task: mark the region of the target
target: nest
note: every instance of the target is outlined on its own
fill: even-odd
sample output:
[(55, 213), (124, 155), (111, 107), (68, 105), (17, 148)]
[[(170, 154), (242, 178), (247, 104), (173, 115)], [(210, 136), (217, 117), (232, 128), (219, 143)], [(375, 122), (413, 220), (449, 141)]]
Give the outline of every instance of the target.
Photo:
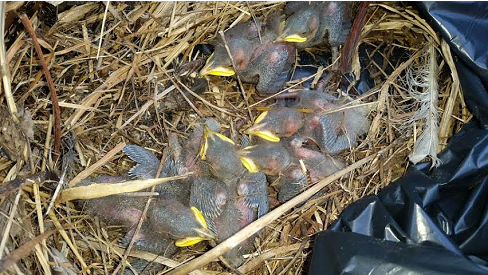
[[(63, 145), (54, 136), (75, 135), (73, 146), (76, 156), (70, 186), (83, 178), (99, 175), (125, 174), (133, 163), (119, 151), (126, 144), (136, 144), (152, 149), (160, 158), (167, 145), (167, 133), (174, 132), (185, 138), (192, 126), (207, 117), (217, 118), (228, 136), (235, 137), (250, 125), (258, 113), (255, 107), (266, 106), (266, 101), (258, 99), (253, 85), (244, 84), (242, 93), (236, 80), (229, 78), (209, 77), (208, 85), (190, 76), (206, 57), (197, 45), (208, 43), (217, 37), (219, 32), (242, 22), (283, 9), (284, 2), (117, 2), (106, 5), (98, 2), (82, 3), (63, 3), (56, 8), (46, 3), (14, 3), (6, 4), (6, 69), (10, 73), (12, 94), (4, 93), (0, 99), (5, 110), (9, 101), (29, 111), (33, 118), (18, 128), (12, 116), (3, 115), (0, 142), (5, 154), (0, 155), (0, 179), (6, 181), (49, 170), (59, 170), (56, 151), (63, 155)], [(362, 95), (355, 95), (353, 83), (339, 93), (350, 95), (371, 108), (371, 128), (355, 148), (342, 154), (350, 165), (382, 151), (344, 177), (329, 183), (326, 195), (297, 205), (267, 225), (255, 241), (256, 251), (238, 271), (244, 274), (296, 274), (305, 269), (307, 256), (311, 251), (313, 235), (327, 228), (349, 204), (365, 196), (372, 195), (403, 175), (410, 164), (408, 158), (419, 135), (427, 126), (420, 121), (408, 124), (422, 106), (412, 103), (404, 73), (412, 65), (423, 62), (421, 56), (429, 46), (436, 48), (438, 69), (437, 78), (439, 94), (436, 108), (440, 111), (437, 152), (444, 148), (449, 137), (456, 133), (471, 117), (464, 103), (457, 74), (449, 48), (412, 7), (397, 2), (370, 5), (365, 25), (360, 36), (363, 52), (353, 57), (353, 71), (358, 75), (364, 71), (368, 72), (374, 87)], [(95, 274), (110, 274), (126, 256), (124, 249), (117, 246), (120, 229), (111, 227), (101, 227), (97, 220), (84, 215), (69, 202), (56, 204), (48, 215), (44, 215), (54, 195), (57, 184), (47, 182), (42, 184), (36, 183), (18, 183), (22, 190), (3, 194), (1, 198), (2, 220), (0, 253), (8, 254), (8, 273), (49, 273), (53, 255), (66, 266), (72, 265), (78, 270)], [(205, 253), (208, 249), (203, 243), (181, 251), (171, 260), (140, 251), (131, 251), (128, 255), (162, 263), (170, 268)], [(201, 268), (195, 274), (213, 274), (231, 271), (214, 260)], [(40, 44), (52, 79), (45, 78), (34, 43)], [(26, 14), (38, 37), (32, 38), (18, 19)], [(284, 86), (285, 91), (299, 90), (303, 81), (293, 81)], [(56, 108), (59, 108), (60, 129), (56, 127)], [(57, 103), (50, 91), (51, 82), (55, 88)], [(324, 68), (320, 67), (319, 74), (309, 77), (317, 80)], [(34, 127), (33, 136), (25, 127)]]

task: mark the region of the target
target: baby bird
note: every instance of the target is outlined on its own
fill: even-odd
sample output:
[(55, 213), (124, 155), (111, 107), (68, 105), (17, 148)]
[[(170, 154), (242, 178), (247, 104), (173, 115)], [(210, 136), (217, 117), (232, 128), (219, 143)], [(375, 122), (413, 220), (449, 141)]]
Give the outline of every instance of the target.
[[(191, 198), (190, 205), (202, 210), (202, 212), (209, 224), (209, 228), (218, 235), (218, 242), (222, 242), (259, 217), (259, 214), (264, 215), (268, 210), (266, 182), (266, 176), (262, 175), (261, 181), (264, 180), (264, 185), (254, 181), (253, 183), (246, 182), (238, 183), (235, 181), (225, 183), (218, 180), (204, 177), (197, 178), (192, 186)], [(253, 247), (253, 238), (251, 237), (223, 255), (234, 267), (240, 266), (244, 262), (243, 254), (250, 253)], [(252, 186), (262, 186), (266, 190), (255, 190), (251, 191)], [(265, 197), (265, 201), (261, 200)]]
[[(305, 167), (309, 174), (311, 182), (316, 182), (336, 172), (345, 167), (345, 162), (341, 159), (337, 157), (327, 156), (320, 152), (302, 147), (300, 148), (294, 148), (293, 155), (295, 158), (303, 160)], [(305, 190), (309, 183), (305, 174), (300, 166), (296, 164), (293, 164), (285, 169), (278, 179), (278, 200), (281, 202), (285, 202), (294, 197)]]
[[(162, 253), (168, 249), (167, 245), (186, 246), (192, 245), (203, 240), (210, 240), (216, 237), (214, 233), (208, 229), (206, 222), (201, 213), (197, 208), (192, 208), (185, 206), (173, 197), (158, 196), (152, 199), (151, 203), (146, 216), (146, 220), (136, 238), (135, 246), (139, 249), (156, 253)], [(85, 203), (85, 208), (88, 213), (99, 217), (109, 224), (124, 226), (128, 231), (127, 237), (131, 238), (134, 232), (135, 227), (141, 217), (147, 198), (141, 197), (134, 197), (123, 195), (114, 195), (105, 197), (88, 200)], [(80, 185), (88, 185), (94, 183), (109, 183), (122, 182), (131, 179), (127, 177), (113, 176), (103, 176), (82, 181)], [(170, 239), (175, 240), (174, 244), (162, 241), (164, 239)]]
[[(351, 27), (347, 3), (331, 1), (333, 2), (303, 2), (301, 5), (290, 1), (284, 11), (291, 15), (286, 19), (284, 30), (277, 40), (280, 41), (293, 42), (298, 49), (302, 49), (316, 46), (320, 46), (329, 42), (333, 49), (333, 61), (337, 56), (337, 47), (346, 41)], [(328, 33), (328, 40), (326, 36)]]
[[(219, 242), (225, 240), (256, 219), (268, 212), (268, 197), (266, 177), (261, 173), (251, 174), (244, 169), (237, 153), (237, 148), (233, 141), (221, 134), (213, 131), (204, 126), (204, 139), (201, 150), (202, 165), (209, 165), (211, 173), (200, 177), (196, 177), (192, 186), (190, 200), (190, 205), (200, 209), (208, 223), (211, 230), (217, 234)], [(245, 241), (225, 254), (224, 256), (233, 266), (237, 267), (243, 263), (242, 255), (252, 250), (253, 237)]]
[(213, 131), (205, 124), (203, 132), (203, 140), (200, 152), (201, 160), (206, 161), (201, 164), (204, 165), (208, 165), (212, 174), (219, 179), (223, 181), (234, 179), (242, 173), (243, 169), (237, 153), (237, 148), (234, 142), (227, 137), (219, 133)]
[(268, 18), (266, 24), (259, 22), (249, 21), (244, 23), (240, 23), (225, 33), (225, 39), (231, 55), (234, 62), (235, 68), (232, 67), (232, 61), (229, 56), (223, 40), (219, 37), (216, 41), (214, 53), (209, 57), (205, 66), (200, 72), (200, 76), (210, 75), (231, 76), (237, 73), (243, 82), (257, 84), (256, 88), (259, 92), (264, 94), (275, 93), (282, 87), (288, 78), (293, 64), (295, 60), (295, 49), (292, 44), (280, 42), (275, 42), (281, 21), (281, 16), (274, 14)]
[(231, 193), (232, 196), (239, 196), (247, 207), (255, 210), (251, 210), (257, 213), (257, 218), (268, 212), (268, 201), (265, 175), (256, 171), (249, 173), (242, 164), (237, 148), (232, 140), (219, 133), (214, 132), (207, 127), (204, 127), (204, 141), (201, 149), (202, 165), (206, 164), (210, 166), (212, 175), (207, 176), (208, 179), (213, 175), (216, 179), (221, 181), (228, 186), (237, 186), (230, 188), (235, 188), (235, 192)]
[[(172, 181), (157, 186), (154, 190), (160, 194), (153, 198), (142, 227), (137, 238), (136, 246), (140, 249), (148, 251), (157, 251), (162, 243), (166, 244), (169, 242), (157, 240), (169, 239), (176, 240), (175, 246), (189, 246), (204, 240), (215, 239), (216, 235), (209, 229), (204, 218), (199, 209), (188, 207), (190, 189), (188, 185), (177, 181)], [(128, 237), (131, 237), (134, 227), (141, 217), (147, 198), (122, 195), (113, 195), (86, 201), (86, 208), (89, 213), (96, 215), (110, 224), (121, 224), (129, 230)], [(128, 172), (132, 178), (145, 179), (155, 178), (160, 161), (149, 150), (135, 145), (127, 145), (123, 150), (129, 157), (138, 163)], [(92, 183), (111, 182), (121, 182), (131, 179), (126, 176), (103, 176), (83, 181), (81, 185), (87, 185)], [(176, 175), (176, 167), (174, 161), (168, 153), (162, 168), (160, 177), (172, 176)]]
[(239, 73), (245, 70), (249, 63), (253, 51), (257, 48), (260, 43), (258, 33), (263, 24), (259, 21), (258, 22), (250, 21), (238, 24), (234, 27), (225, 32), (224, 36), (228, 47), (237, 68), (232, 68), (232, 62), (225, 47), (224, 41), (219, 37), (214, 41), (215, 49), (212, 55), (207, 60), (205, 66), (201, 69), (200, 74), (202, 76), (207, 75), (230, 76), (235, 75), (236, 71)]
[(289, 43), (277, 42), (273, 43), (269, 42), (261, 45), (255, 49), (252, 55), (247, 69), (241, 73), (243, 82), (253, 83), (257, 83), (256, 88), (259, 93), (264, 94), (273, 94), (279, 91), (279, 90), (289, 78), (295, 59), (295, 49), (293, 45)]
[(262, 143), (260, 144), (254, 145), (246, 147), (239, 151), (240, 158), (244, 167), (246, 167), (248, 171), (252, 173), (261, 172), (271, 176), (278, 175), (282, 170), (292, 163), (292, 159), (288, 151), (282, 144), (278, 143)]
[(300, 106), (306, 106), (316, 112), (308, 114), (304, 117), (306, 122), (292, 143), (299, 144), (307, 140), (311, 140), (316, 143), (323, 153), (336, 154), (355, 145), (357, 136), (364, 134), (369, 130), (370, 122), (368, 119), (368, 109), (363, 106), (345, 106), (344, 110), (331, 111), (342, 106), (339, 101), (329, 94), (317, 91), (305, 90), (299, 93), (300, 101)]
[(304, 123), (304, 114), (298, 108), (278, 107), (262, 113), (255, 119), (254, 125), (245, 132), (250, 135), (255, 135), (268, 141), (275, 142), (279, 142), (281, 137), (289, 137), (295, 134), (300, 130)]

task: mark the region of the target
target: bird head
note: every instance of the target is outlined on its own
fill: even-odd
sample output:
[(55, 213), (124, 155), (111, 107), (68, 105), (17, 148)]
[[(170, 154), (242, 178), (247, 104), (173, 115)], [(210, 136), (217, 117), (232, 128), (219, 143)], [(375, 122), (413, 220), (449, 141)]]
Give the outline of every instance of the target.
[(296, 133), (303, 125), (303, 114), (301, 114), (307, 110), (283, 107), (269, 110), (260, 114), (255, 121), (254, 125), (245, 132), (250, 135), (255, 135), (271, 142), (279, 142), (281, 137), (289, 137)]
[(200, 154), (201, 160), (203, 160), (202, 164), (208, 165), (212, 174), (224, 182), (228, 182), (228, 180), (233, 179), (245, 169), (241, 166), (241, 162), (237, 153), (237, 148), (235, 144), (232, 140), (221, 134), (211, 131), (209, 127), (205, 126), (204, 128), (204, 132)]
[(235, 72), (232, 66), (231, 61), (224, 47), (224, 49), (217, 50), (208, 58), (204, 67), (199, 72), (200, 76), (212, 75), (223, 76), (234, 76)]
[(266, 144), (261, 144), (249, 146), (242, 149), (239, 152), (240, 159), (244, 167), (251, 173), (262, 172), (268, 175), (277, 175), (285, 168), (291, 163), (291, 157), (288, 151), (283, 146), (278, 143), (268, 143)]
[(201, 146), (200, 153), (201, 160), (207, 160), (208, 153), (212, 154), (216, 149), (221, 147), (223, 145), (230, 145), (235, 146), (235, 144), (232, 140), (225, 136), (219, 133), (213, 131), (206, 125), (204, 125), (202, 145)]
[[(243, 23), (239, 24), (225, 32), (225, 40), (220, 37), (217, 38), (214, 43), (215, 48), (214, 52), (207, 60), (206, 64), (200, 72), (200, 76), (210, 75), (225, 76), (232, 76), (247, 69), (248, 64), (254, 51), (259, 44), (258, 27), (253, 21)], [(229, 55), (229, 52), (232, 57), (232, 61)]]
[(269, 111), (264, 111), (266, 112), (261, 113), (256, 119), (254, 123), (245, 133), (251, 135), (255, 135), (266, 140), (273, 142), (279, 142), (280, 138), (274, 129), (269, 129), (268, 127), (270, 123), (269, 122)]
[(181, 247), (190, 246), (205, 240), (216, 240), (218, 239), (217, 235), (210, 230), (205, 219), (200, 210), (195, 207), (191, 207), (190, 209), (193, 215), (194, 224), (191, 227), (192, 236), (187, 236), (187, 237), (176, 240), (175, 245)]
[(284, 28), (282, 33), (277, 39), (277, 41), (283, 41), (293, 43), (302, 43), (306, 42), (315, 36), (319, 28), (319, 16), (316, 10), (311, 6), (308, 8), (302, 9), (296, 12), (291, 15), (286, 19)]

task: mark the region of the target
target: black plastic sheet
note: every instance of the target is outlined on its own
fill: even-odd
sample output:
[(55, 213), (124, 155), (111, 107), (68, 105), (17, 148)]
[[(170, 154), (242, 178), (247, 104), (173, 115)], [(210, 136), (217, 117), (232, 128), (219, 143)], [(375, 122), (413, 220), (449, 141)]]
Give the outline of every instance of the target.
[(427, 2), (418, 4), (425, 17), (451, 46), (460, 78), (464, 97), (475, 118), (472, 122), (463, 126), (462, 130), (450, 139), (447, 148), (438, 156), (442, 162), (440, 167), (430, 170), (430, 163), (422, 163), (411, 167), (403, 177), (385, 188), (376, 196), (365, 197), (346, 208), (336, 222), (326, 231), (317, 234), (308, 274), (488, 274), (488, 83), (488, 61), (486, 48), (488, 44), (488, 3)]

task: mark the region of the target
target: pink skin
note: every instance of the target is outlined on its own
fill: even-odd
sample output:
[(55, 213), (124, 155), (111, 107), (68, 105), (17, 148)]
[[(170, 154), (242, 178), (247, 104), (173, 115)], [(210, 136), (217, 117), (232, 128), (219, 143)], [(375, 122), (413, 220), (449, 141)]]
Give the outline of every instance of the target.
[(132, 208), (127, 208), (120, 211), (111, 211), (111, 214), (114, 219), (126, 221), (126, 226), (131, 227), (138, 223), (138, 222), (142, 215), (142, 211), (138, 209)]
[(301, 147), (303, 148), (299, 148), (295, 149), (295, 156), (301, 159), (313, 159), (322, 158), (325, 156), (320, 152), (316, 151), (305, 148)]

